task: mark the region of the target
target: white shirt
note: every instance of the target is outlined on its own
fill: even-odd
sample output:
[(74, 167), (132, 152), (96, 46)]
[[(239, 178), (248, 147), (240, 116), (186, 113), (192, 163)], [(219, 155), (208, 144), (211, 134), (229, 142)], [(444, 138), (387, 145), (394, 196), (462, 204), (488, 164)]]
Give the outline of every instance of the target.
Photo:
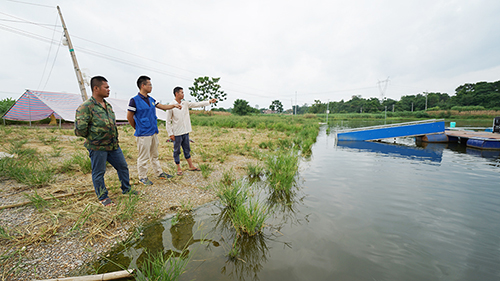
[[(195, 102), (182, 101), (181, 103), (182, 109), (174, 108), (170, 110), (167, 110), (166, 129), (169, 137), (170, 135), (178, 136), (186, 134), (192, 131), (190, 119), (189, 110), (191, 108), (209, 106), (210, 102), (209, 101)], [(180, 104), (175, 100), (170, 103), (171, 105)]]

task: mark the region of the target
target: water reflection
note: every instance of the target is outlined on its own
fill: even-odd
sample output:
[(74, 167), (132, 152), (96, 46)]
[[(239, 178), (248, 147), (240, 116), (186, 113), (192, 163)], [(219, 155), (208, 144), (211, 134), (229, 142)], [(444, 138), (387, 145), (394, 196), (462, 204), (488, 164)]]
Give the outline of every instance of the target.
[(356, 141), (338, 141), (336, 146), (342, 147), (377, 153), (381, 155), (403, 158), (414, 160), (435, 162), (439, 164), (442, 160), (442, 156), (445, 145), (441, 144), (430, 144), (427, 146), (418, 147), (399, 144), (393, 144), (382, 142)]

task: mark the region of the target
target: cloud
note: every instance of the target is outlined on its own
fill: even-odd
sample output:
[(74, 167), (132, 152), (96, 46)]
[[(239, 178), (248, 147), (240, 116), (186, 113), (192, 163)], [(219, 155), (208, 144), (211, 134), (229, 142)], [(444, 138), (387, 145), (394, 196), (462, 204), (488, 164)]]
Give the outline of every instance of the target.
[[(313, 103), (315, 99), (348, 100), (354, 93), (367, 97), (379, 97), (378, 82), (390, 78), (386, 95), (397, 100), (403, 95), (429, 91), (453, 93), (455, 88), (464, 83), (498, 80), (500, 31), (500, 2), (491, 0), (471, 1), (397, 1), (393, 0), (377, 1), (360, 0), (344, 1), (191, 1), (92, 1), (64, 2), (61, 8), (73, 41), (80, 66), (92, 75), (102, 74), (108, 78), (113, 93), (119, 98), (127, 99), (136, 93), (135, 81), (139, 75), (146, 74), (153, 78), (153, 96), (167, 103), (171, 98), (171, 89), (178, 85), (188, 88), (196, 76), (222, 77), (220, 83), (230, 96), (220, 106), (231, 107), (234, 100), (241, 98), (266, 108), (274, 99), (281, 99), (287, 108), (298, 91), (298, 104)], [(22, 93), (25, 88), (35, 87), (40, 83), (50, 44), (0, 28), (0, 35), (9, 43), (0, 45), (0, 58), (2, 65), (0, 72), (0, 98), (11, 96), (13, 92)], [(0, 27), (14, 27), (51, 39), (57, 14), (55, 9), (12, 2), (1, 2)], [(67, 47), (61, 45), (52, 73), (45, 90), (78, 93), (78, 87)], [(50, 25), (45, 26), (5, 21), (15, 19), (12, 16)], [(50, 68), (57, 49), (55, 45), (51, 49)], [(47, 0), (43, 4), (56, 7), (57, 1)], [(55, 40), (59, 40), (61, 28), (57, 27)]]

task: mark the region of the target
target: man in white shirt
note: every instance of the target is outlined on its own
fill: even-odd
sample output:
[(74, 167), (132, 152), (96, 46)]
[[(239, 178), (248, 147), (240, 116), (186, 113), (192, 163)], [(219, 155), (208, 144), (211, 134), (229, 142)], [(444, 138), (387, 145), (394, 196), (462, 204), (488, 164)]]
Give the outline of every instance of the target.
[(181, 109), (176, 108), (167, 111), (166, 130), (172, 141), (174, 141), (174, 150), (173, 154), (174, 160), (177, 166), (177, 175), (182, 175), (182, 170), (180, 164), (180, 148), (182, 147), (185, 159), (188, 163), (190, 171), (200, 171), (200, 169), (194, 166), (191, 159), (190, 150), (191, 152), (190, 145), (189, 134), (192, 130), (190, 119), (189, 110), (191, 108), (207, 106), (217, 101), (215, 98), (208, 101), (196, 102), (189, 102), (184, 100), (184, 95), (183, 88), (179, 87), (175, 87), (173, 91), (175, 99), (169, 105), (182, 105)]

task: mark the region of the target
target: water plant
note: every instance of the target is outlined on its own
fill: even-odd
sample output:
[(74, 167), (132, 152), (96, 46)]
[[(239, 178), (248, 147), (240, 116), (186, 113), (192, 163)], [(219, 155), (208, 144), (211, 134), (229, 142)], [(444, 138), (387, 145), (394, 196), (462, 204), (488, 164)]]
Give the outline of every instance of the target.
[(181, 212), (188, 213), (192, 211), (193, 210), (193, 206), (190, 200), (186, 200), (188, 201), (181, 200), (180, 203), (181, 204), (180, 209), (179, 211)]
[(287, 191), (291, 189), (292, 185), (295, 181), (295, 176), (298, 170), (298, 155), (292, 151), (288, 153), (278, 153), (274, 155), (270, 154), (266, 160), (266, 173), (267, 179), (271, 188), (275, 190), (282, 190)]
[(255, 199), (249, 199), (246, 204), (240, 204), (236, 206), (230, 213), (231, 220), (236, 230), (239, 234), (246, 234), (250, 236), (256, 235), (261, 232), (264, 226), (265, 221), (269, 215), (268, 212), (268, 208)]
[(183, 252), (179, 257), (175, 257), (175, 252), (171, 252), (168, 254), (161, 252), (154, 254), (150, 254), (148, 251), (148, 256), (137, 271), (136, 276), (136, 280), (141, 281), (164, 281), (177, 280), (185, 271), (187, 265), (191, 258), (189, 254)]
[(224, 171), (221, 181), (221, 184), (228, 186), (232, 184), (235, 180), (235, 178), (232, 169)]
[(229, 184), (219, 184), (216, 188), (216, 194), (220, 199), (222, 204), (231, 209), (233, 209), (240, 205), (244, 204), (248, 197), (248, 190), (242, 180), (238, 181), (234, 181)]
[(258, 164), (248, 163), (247, 166), (247, 175), (252, 178), (260, 177), (263, 174), (264, 168)]

